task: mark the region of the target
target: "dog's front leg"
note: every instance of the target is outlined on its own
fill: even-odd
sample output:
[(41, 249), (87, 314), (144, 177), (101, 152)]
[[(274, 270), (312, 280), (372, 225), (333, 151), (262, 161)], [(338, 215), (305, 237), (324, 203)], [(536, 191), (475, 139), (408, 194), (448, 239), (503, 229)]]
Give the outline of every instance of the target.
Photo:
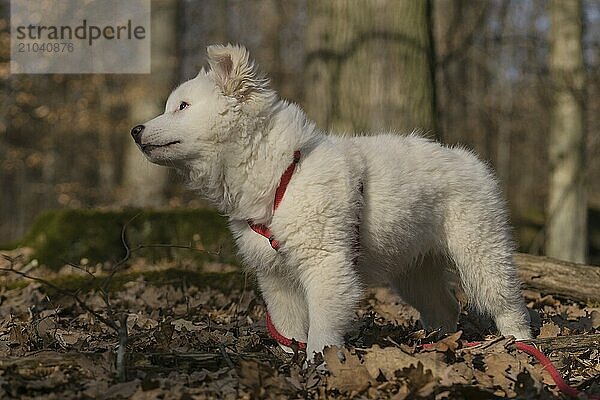
[[(307, 338), (309, 322), (308, 317), (308, 309), (303, 289), (289, 277), (275, 272), (258, 272), (258, 281), (274, 326), (280, 334), (287, 338), (294, 339), (299, 342), (306, 342)], [(287, 352), (292, 350), (282, 345), (280, 346)]]
[(309, 324), (307, 348), (307, 358), (311, 361), (314, 357), (314, 353), (321, 352), (325, 346), (344, 344), (344, 335), (348, 326), (353, 321), (355, 308), (362, 295), (362, 286), (359, 280), (350, 256), (345, 254), (341, 250), (338, 254), (319, 250), (314, 256), (304, 261), (307, 263), (301, 266), (301, 279), (305, 290), (309, 316)]

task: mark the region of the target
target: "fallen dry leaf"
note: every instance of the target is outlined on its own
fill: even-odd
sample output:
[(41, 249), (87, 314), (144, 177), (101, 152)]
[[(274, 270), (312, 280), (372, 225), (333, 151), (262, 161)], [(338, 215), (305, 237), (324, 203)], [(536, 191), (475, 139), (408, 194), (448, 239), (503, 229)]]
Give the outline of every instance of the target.
[(431, 370), (425, 369), (423, 363), (418, 362), (416, 366), (405, 367), (402, 370), (396, 371), (396, 378), (406, 378), (408, 382), (408, 386), (411, 394), (416, 394), (417, 396), (426, 397), (430, 395), (435, 388), (437, 381), (433, 376)]
[(595, 309), (591, 311), (590, 315), (592, 328), (596, 329), (600, 328), (600, 311), (596, 309)]
[(575, 321), (581, 318), (587, 317), (587, 311), (584, 309), (580, 308), (576, 306), (568, 306), (566, 312), (568, 321)]
[(458, 331), (453, 334), (442, 339), (432, 345), (426, 348), (427, 351), (440, 351), (438, 352), (454, 351), (459, 348), (460, 345), (459, 340), (462, 334), (462, 331)]
[(176, 319), (171, 322), (176, 331), (181, 331), (185, 329), (189, 332), (195, 332), (203, 330), (208, 326), (204, 323), (200, 323), (196, 324), (188, 320), (182, 319)]
[(395, 372), (400, 369), (405, 368), (416, 367), (419, 363), (423, 364), (425, 368), (431, 371), (433, 375), (437, 378), (441, 377), (448, 366), (436, 359), (434, 355), (428, 354), (418, 354), (415, 356), (408, 354), (398, 348), (393, 347), (381, 348), (375, 344), (371, 349), (367, 350), (363, 356), (364, 365), (372, 378), (376, 379), (379, 375), (381, 371), (387, 380), (392, 380), (395, 376)]
[(327, 381), (327, 385), (329, 389), (336, 389), (348, 392), (352, 391), (361, 392), (367, 388), (374, 381), (368, 371), (366, 367), (356, 354), (353, 354), (344, 347), (334, 347), (325, 348), (323, 354), (327, 369), (331, 374)]
[(486, 366), (485, 373), (492, 378), (492, 380), (494, 387), (499, 388), (508, 396), (512, 397), (515, 393), (513, 389), (517, 376), (520, 371), (519, 361), (514, 357), (507, 353), (491, 353), (484, 356)]
[(559, 335), (561, 330), (559, 326), (552, 322), (547, 322), (549, 323), (544, 323), (540, 329), (540, 333), (538, 337), (541, 338), (555, 337)]
[(116, 384), (110, 387), (104, 392), (103, 397), (108, 399), (117, 398), (129, 398), (135, 393), (140, 382), (139, 380), (132, 380), (134, 381), (125, 382)]
[[(323, 398), (338, 400), (350, 397), (410, 399), (421, 397), (432, 399), (477, 399), (500, 398), (546, 399), (559, 396), (548, 374), (537, 360), (513, 348), (509, 339), (484, 340), (481, 346), (463, 348), (464, 341), (480, 341), (490, 332), (479, 328), (468, 311), (461, 315), (461, 335), (454, 334), (434, 344), (431, 351), (424, 351), (419, 344), (430, 342), (435, 332), (422, 330), (394, 295), (382, 290), (369, 293), (358, 309), (358, 320), (349, 333), (346, 348), (326, 351), (328, 372), (314, 367), (302, 368), (304, 354), (288, 355), (280, 351), (268, 334), (264, 323), (265, 305), (258, 291), (240, 275), (238, 288), (228, 289), (204, 286), (183, 274), (170, 272), (168, 279), (150, 279), (139, 275), (110, 292), (112, 312), (108, 312), (100, 291), (80, 292), (81, 297), (91, 308), (108, 317), (124, 313), (129, 314), (130, 339), (128, 346), (127, 382), (121, 386), (116, 378), (115, 363), (116, 333), (70, 299), (49, 293), (40, 283), (12, 289), (0, 288), (0, 381), (9, 398), (35, 399), (40, 397), (65, 399), (98, 398), (114, 392), (113, 399), (130, 395), (137, 399), (214, 398), (233, 399), (274, 398), (278, 399)], [(541, 335), (554, 335), (558, 326), (562, 337), (568, 332), (600, 334), (600, 309), (549, 297), (530, 291), (525, 294), (539, 317), (538, 327), (545, 326)], [(569, 384), (595, 395), (600, 393), (597, 383), (599, 351), (590, 348), (579, 351), (559, 350), (548, 354)], [(141, 273), (152, 270), (156, 277), (172, 268), (189, 268), (190, 275), (197, 268), (194, 263), (158, 264), (136, 259), (122, 271)], [(46, 270), (31, 270), (38, 276), (63, 279), (60, 273)], [(21, 284), (22, 277), (12, 277), (13, 281)]]
[(135, 313), (137, 314), (128, 314), (127, 325), (129, 330), (133, 328), (133, 327), (137, 327), (141, 329), (152, 329), (157, 327), (159, 322), (142, 314)]

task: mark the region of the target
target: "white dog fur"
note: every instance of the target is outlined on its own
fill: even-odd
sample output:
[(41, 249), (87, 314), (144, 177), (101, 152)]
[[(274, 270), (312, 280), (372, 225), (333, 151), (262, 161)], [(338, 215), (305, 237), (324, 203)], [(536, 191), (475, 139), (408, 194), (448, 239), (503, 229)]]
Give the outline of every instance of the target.
[[(309, 357), (329, 345), (341, 345), (366, 284), (388, 284), (420, 312), (424, 327), (455, 331), (460, 306), (450, 289), (449, 271), (455, 271), (472, 306), (493, 318), (501, 334), (523, 339), (530, 338), (529, 319), (512, 259), (513, 247), (504, 203), (493, 175), (471, 152), (460, 148), (449, 148), (416, 135), (385, 134), (374, 136), (339, 137), (327, 135), (316, 127), (298, 106), (279, 99), (242, 46), (210, 46), (207, 51), (210, 68), (174, 90), (167, 101), (164, 113), (145, 123), (137, 143), (151, 162), (180, 169), (189, 179), (189, 184), (227, 216), (245, 266), (256, 275), (275, 327), (285, 336), (306, 343)], [(274, 193), (296, 150), (301, 150), (301, 158), (278, 209), (273, 212)], [(251, 230), (247, 221), (268, 225), (281, 246), (278, 252), (272, 248), (266, 238)]]

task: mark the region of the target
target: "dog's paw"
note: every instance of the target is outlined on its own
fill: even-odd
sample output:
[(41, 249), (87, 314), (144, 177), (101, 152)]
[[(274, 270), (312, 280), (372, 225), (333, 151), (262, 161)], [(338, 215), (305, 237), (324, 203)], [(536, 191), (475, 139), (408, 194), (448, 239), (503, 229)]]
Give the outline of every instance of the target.
[(313, 357), (306, 359), (303, 363), (302, 368), (305, 370), (313, 370), (318, 373), (322, 374), (328, 371), (327, 364), (324, 359), (322, 353), (313, 353)]
[(284, 345), (280, 343), (278, 343), (279, 346), (285, 353), (290, 354), (294, 354), (294, 350), (290, 347)]

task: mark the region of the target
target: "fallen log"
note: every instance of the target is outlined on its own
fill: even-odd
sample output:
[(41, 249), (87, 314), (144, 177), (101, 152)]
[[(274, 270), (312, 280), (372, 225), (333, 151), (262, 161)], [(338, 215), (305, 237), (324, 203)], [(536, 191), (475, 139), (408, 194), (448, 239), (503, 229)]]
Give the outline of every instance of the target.
[(543, 293), (560, 296), (587, 303), (596, 303), (600, 302), (600, 267), (572, 263), (549, 258), (518, 253), (520, 254), (515, 254), (514, 259), (517, 266), (519, 275), (525, 287), (537, 290)]
[(524, 341), (527, 343), (535, 345), (540, 348), (543, 352), (548, 353), (555, 351), (567, 351), (571, 352), (579, 350), (600, 349), (600, 334), (583, 334), (579, 335), (561, 336), (547, 338), (540, 338)]

